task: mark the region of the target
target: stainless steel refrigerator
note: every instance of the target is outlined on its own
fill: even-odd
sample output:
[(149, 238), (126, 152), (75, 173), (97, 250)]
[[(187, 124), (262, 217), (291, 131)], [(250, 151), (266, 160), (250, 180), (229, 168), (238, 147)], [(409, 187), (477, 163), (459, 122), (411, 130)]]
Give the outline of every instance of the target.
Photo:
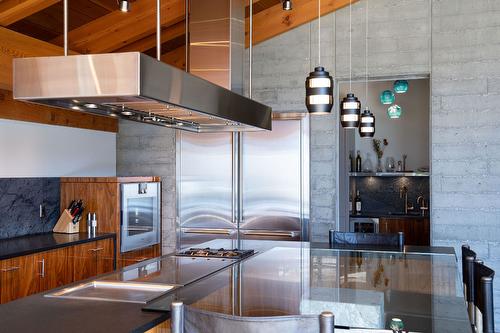
[(177, 170), (178, 214), (180, 226), (178, 248), (184, 248), (217, 238), (284, 240), (308, 240), (309, 202), (309, 129), (308, 118), (297, 115), (273, 121), (273, 131), (267, 132), (202, 134), (178, 133), (177, 142), (178, 165)]

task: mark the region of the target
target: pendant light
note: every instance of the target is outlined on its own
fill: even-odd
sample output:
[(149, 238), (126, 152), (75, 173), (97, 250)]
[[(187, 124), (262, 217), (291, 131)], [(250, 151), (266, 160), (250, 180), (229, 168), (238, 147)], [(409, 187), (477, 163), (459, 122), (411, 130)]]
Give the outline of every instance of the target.
[(395, 104), (394, 104), (387, 109), (387, 114), (390, 119), (398, 119), (400, 118), (402, 113), (402, 109), (399, 105)]
[(129, 12), (130, 10), (130, 1), (125, 0), (121, 0), (120, 2), (119, 0), (119, 7), (120, 11), (125, 12)]
[(396, 80), (394, 83), (394, 92), (399, 94), (404, 93), (405, 93), (408, 91), (408, 87), (409, 85), (407, 80)]
[(389, 105), (394, 103), (395, 99), (395, 97), (394, 93), (390, 90), (384, 90), (380, 95), (380, 102), (385, 105)]
[[(355, 95), (351, 91), (342, 101), (340, 108), (340, 118), (342, 126), (346, 129), (351, 128), (358, 128), (359, 126), (361, 104)], [(352, 91), (352, 11), (351, 0), (349, 2), (349, 68), (350, 66), (349, 90)]]
[(368, 107), (368, 0), (366, 0), (365, 21), (365, 83), (365, 102), (366, 106), (365, 109), (361, 115), (361, 119), (359, 129), (359, 133), (360, 137), (365, 138), (370, 138), (374, 136), (375, 132), (375, 118), (373, 114)]
[[(309, 75), (306, 79), (305, 85), (306, 89), (306, 106), (310, 114), (326, 114), (330, 113), (333, 105), (333, 79), (327, 71), (325, 71), (324, 67), (318, 66)], [(321, 0), (318, 0), (318, 65), (321, 61)]]

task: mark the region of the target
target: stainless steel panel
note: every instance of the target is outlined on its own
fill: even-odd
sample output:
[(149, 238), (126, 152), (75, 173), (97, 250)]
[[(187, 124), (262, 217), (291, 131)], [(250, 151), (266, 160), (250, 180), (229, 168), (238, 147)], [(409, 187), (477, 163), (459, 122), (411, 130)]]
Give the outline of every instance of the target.
[(273, 132), (249, 133), (243, 134), (242, 157), (242, 173), (243, 177), (242, 192), (243, 215), (240, 224), (240, 229), (244, 230), (291, 231), (295, 231), (300, 234), (306, 214), (303, 209), (304, 191), (304, 185), (302, 180), (304, 176), (303, 160), (307, 158), (303, 151), (302, 120), (285, 120), (281, 121), (273, 121)]
[(180, 70), (143, 54), (133, 52), (125, 53), (27, 58), (14, 58), (13, 89), (15, 99), (84, 112), (123, 118), (125, 119), (198, 132), (271, 129), (271, 108)]
[(181, 286), (179, 285), (159, 284), (132, 282), (104, 281), (94, 281), (85, 283), (72, 287), (62, 289), (45, 295), (45, 297), (72, 299), (81, 300), (104, 301), (147, 304), (145, 303), (159, 297)]
[(179, 248), (186, 248), (193, 247), (199, 244), (204, 243), (216, 239), (227, 239), (236, 240), (237, 236), (237, 231), (238, 230), (234, 229), (195, 228), (181, 228), (181, 244)]
[(285, 230), (246, 230), (242, 229), (239, 233), (241, 240), (273, 240), (296, 241), (300, 241), (302, 236), (300, 230), (293, 231)]
[(194, 227), (228, 229), (235, 228), (233, 213), (233, 181), (232, 138), (231, 134), (193, 134), (184, 132), (178, 136), (180, 142), (179, 147), (180, 152), (179, 157), (178, 192), (178, 208), (181, 227)]

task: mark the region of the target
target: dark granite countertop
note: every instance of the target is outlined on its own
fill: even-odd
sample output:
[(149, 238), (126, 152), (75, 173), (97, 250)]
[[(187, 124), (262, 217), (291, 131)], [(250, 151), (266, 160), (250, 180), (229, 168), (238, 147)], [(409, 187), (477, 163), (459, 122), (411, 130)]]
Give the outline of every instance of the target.
[[(83, 332), (143, 332), (170, 318), (169, 305), (173, 298), (180, 299), (187, 304), (193, 304), (201, 299), (214, 309), (221, 308), (219, 303), (232, 304), (230, 299), (220, 298), (233, 294), (220, 291), (231, 290), (232, 273), (240, 276), (245, 282), (241, 291), (247, 300), (244, 311), (253, 304), (252, 297), (269, 302), (285, 314), (300, 311), (298, 305), (303, 298), (300, 293), (304, 286), (300, 285), (300, 273), (309, 276), (305, 269), (335, 277), (337, 266), (330, 264), (343, 258), (352, 259), (344, 262), (360, 262), (371, 278), (382, 260), (387, 267), (394, 265), (402, 268), (409, 264), (422, 262), (425, 268), (430, 264), (440, 268), (447, 267), (450, 271), (443, 279), (444, 286), (455, 282), (456, 260), (452, 249), (442, 249), (442, 257), (422, 253), (441, 252), (429, 247), (409, 248), (399, 253), (380, 253), (366, 252), (361, 255), (351, 251), (329, 249), (323, 244), (303, 242), (283, 242), (244, 240), (237, 244), (232, 240), (214, 240), (202, 246), (249, 249), (256, 249), (257, 253), (237, 264), (215, 271), (206, 268), (215, 267), (216, 263), (198, 266), (199, 279), (193, 281), (193, 270), (187, 265), (170, 265), (162, 262), (173, 260), (168, 256), (152, 259), (126, 268), (121, 271), (101, 276), (97, 279), (152, 281), (157, 283), (177, 282), (178, 273), (185, 273), (187, 285), (146, 305), (128, 303), (47, 298), (43, 293), (17, 300), (0, 306), (0, 317), (2, 321), (2, 330), (10, 331), (39, 332), (70, 331), (74, 333)], [(421, 295), (405, 289), (404, 285), (389, 288), (394, 292), (403, 293), (397, 297), (392, 296), (386, 315), (403, 317), (406, 323), (418, 318), (418, 328), (428, 325), (444, 325), (460, 328), (453, 332), (470, 333), (467, 329), (466, 310), (463, 304), (462, 292), (453, 288), (446, 289), (446, 296), (439, 299), (445, 304), (453, 305), (451, 313), (433, 313), (431, 307), (433, 294), (425, 295), (422, 305), (413, 310), (413, 302), (407, 302), (408, 297)], [(363, 288), (339, 287), (347, 300), (357, 295), (355, 303), (364, 304), (361, 300), (366, 299), (367, 304), (373, 303), (370, 297), (377, 296), (379, 301), (384, 300), (376, 288), (367, 283), (366, 288), (375, 290), (366, 296)], [(311, 292), (322, 291), (321, 295), (329, 291), (338, 291), (335, 283), (322, 284), (326, 281), (311, 274)], [(305, 299), (310, 306), (314, 305), (316, 294), (312, 292), (310, 297)], [(141, 274), (144, 264), (154, 269), (146, 275)], [(425, 287), (432, 291), (434, 283), (430, 276)], [(396, 274), (397, 270), (392, 269), (386, 274)], [(272, 293), (272, 298), (258, 298)], [(161, 265), (151, 265), (156, 261), (162, 261)], [(323, 258), (329, 265), (322, 266)], [(389, 281), (393, 281), (393, 276), (388, 276)], [(411, 249), (417, 253), (411, 255)], [(174, 266), (176, 272), (170, 272)]]
[(46, 251), (55, 249), (103, 239), (116, 237), (115, 233), (99, 233), (92, 237), (85, 233), (70, 234), (52, 233), (43, 233), (45, 234), (32, 235), (0, 240), (0, 260)]
[(429, 218), (429, 215), (423, 216), (417, 213), (410, 213), (406, 214), (401, 212), (363, 212), (360, 214), (352, 214), (351, 213), (350, 218), (395, 218), (393, 219), (400, 218), (405, 218), (420, 219)]

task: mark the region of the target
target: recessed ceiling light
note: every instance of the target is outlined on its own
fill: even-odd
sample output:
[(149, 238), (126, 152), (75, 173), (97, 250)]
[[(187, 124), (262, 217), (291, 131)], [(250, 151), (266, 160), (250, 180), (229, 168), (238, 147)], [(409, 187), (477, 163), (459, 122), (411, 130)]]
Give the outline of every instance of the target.
[(85, 107), (91, 109), (95, 109), (99, 107), (97, 105), (92, 103), (89, 103), (84, 105)]
[(283, 10), (287, 11), (292, 10), (292, 4), (291, 0), (284, 0), (282, 6)]
[(81, 110), (81, 108), (80, 107), (75, 105), (76, 106), (72, 106), (71, 109), (76, 110)]
[(178, 126), (182, 126), (185, 125), (181, 122), (177, 122), (176, 126), (177, 125)]
[(130, 10), (130, 1), (125, 0), (121, 0), (123, 1), (120, 1), (119, 5), (120, 11), (125, 12), (129, 12)]
[(121, 114), (125, 116), (129, 116), (133, 115), (133, 112), (129, 111), (122, 111)]

